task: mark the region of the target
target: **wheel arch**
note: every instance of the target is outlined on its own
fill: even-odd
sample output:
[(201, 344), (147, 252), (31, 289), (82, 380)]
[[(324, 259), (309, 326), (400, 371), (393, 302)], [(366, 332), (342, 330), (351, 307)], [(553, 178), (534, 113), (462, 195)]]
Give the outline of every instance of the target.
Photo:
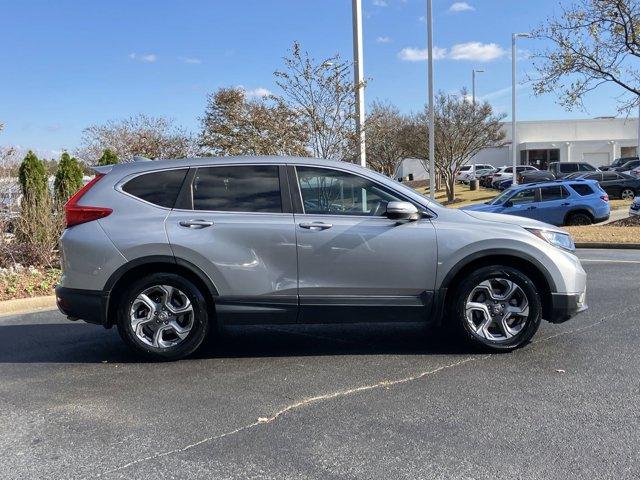
[(108, 294), (108, 298), (105, 315), (105, 327), (110, 328), (114, 323), (113, 315), (117, 307), (117, 303), (125, 292), (128, 284), (135, 279), (154, 273), (174, 273), (185, 277), (199, 288), (206, 300), (209, 312), (214, 315), (215, 311), (214, 300), (218, 295), (218, 291), (212, 281), (201, 269), (187, 261), (169, 256), (157, 255), (156, 256), (142, 257), (131, 261), (124, 265), (114, 272), (108, 280), (104, 288)]
[(447, 273), (441, 284), (436, 304), (438, 322), (444, 322), (444, 311), (454, 292), (455, 288), (459, 281), (471, 272), (479, 268), (492, 265), (502, 265), (518, 269), (531, 279), (540, 293), (543, 310), (543, 318), (547, 318), (551, 311), (551, 293), (556, 292), (557, 288), (553, 278), (539, 260), (532, 256), (522, 252), (505, 249), (497, 249), (477, 252), (462, 259)]
[(595, 217), (594, 216), (592, 212), (588, 209), (583, 207), (579, 208), (576, 208), (569, 211), (565, 214), (563, 222), (563, 225), (567, 225), (568, 222), (572, 215), (579, 214), (579, 213), (587, 215), (591, 220), (593, 222)]

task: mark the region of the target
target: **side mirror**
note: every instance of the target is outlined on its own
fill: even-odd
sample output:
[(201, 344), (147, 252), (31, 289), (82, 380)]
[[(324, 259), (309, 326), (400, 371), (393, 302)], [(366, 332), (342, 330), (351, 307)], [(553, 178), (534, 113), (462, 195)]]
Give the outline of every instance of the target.
[(397, 201), (392, 201), (387, 204), (387, 208), (386, 215), (389, 219), (401, 221), (414, 221), (420, 219), (420, 214), (416, 206), (409, 202)]

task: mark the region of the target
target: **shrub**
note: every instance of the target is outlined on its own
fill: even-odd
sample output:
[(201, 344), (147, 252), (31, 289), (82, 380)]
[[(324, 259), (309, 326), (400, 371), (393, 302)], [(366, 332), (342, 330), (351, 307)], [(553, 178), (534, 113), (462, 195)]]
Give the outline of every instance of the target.
[(118, 157), (116, 153), (109, 149), (105, 149), (102, 155), (99, 159), (97, 163), (98, 166), (101, 166), (115, 164), (119, 163), (119, 161)]
[(20, 165), (18, 175), (24, 197), (30, 196), (37, 198), (48, 195), (47, 176), (46, 169), (44, 163), (38, 159), (36, 155), (31, 151), (29, 151)]
[(69, 198), (73, 194), (82, 187), (83, 171), (82, 167), (75, 158), (64, 152), (61, 157), (55, 176), (54, 188), (56, 204), (59, 206), (63, 205)]

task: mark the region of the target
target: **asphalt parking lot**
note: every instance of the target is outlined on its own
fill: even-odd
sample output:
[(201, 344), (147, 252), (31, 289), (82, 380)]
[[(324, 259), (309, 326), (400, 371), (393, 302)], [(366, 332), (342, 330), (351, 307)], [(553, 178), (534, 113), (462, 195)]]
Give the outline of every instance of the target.
[(245, 327), (226, 330), (220, 340), (206, 347), (195, 358), (174, 363), (144, 363), (129, 353), (114, 330), (67, 321), (56, 311), (0, 318), (0, 479), (130, 478), (134, 479), (317, 478), (479, 478), (640, 478), (640, 298), (639, 293), (640, 251), (580, 250), (589, 277), (589, 311), (562, 325), (544, 324), (531, 344), (512, 354), (488, 355), (469, 353), (415, 325), (368, 325), (293, 327)]

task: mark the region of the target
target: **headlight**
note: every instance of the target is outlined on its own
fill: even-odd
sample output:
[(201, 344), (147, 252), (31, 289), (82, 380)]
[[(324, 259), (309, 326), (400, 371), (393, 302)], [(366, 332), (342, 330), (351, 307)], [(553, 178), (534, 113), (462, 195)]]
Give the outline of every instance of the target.
[(552, 245), (572, 252), (575, 251), (575, 245), (570, 235), (568, 234), (556, 231), (539, 229), (527, 228), (527, 230), (548, 243)]

